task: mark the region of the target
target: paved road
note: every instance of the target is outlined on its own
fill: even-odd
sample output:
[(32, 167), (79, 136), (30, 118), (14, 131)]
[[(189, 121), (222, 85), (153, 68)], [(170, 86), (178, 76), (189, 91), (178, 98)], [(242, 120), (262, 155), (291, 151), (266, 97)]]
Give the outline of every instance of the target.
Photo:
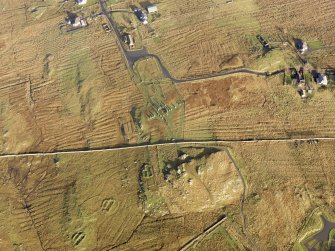
[[(318, 245), (319, 243), (321, 247), (327, 246), (329, 238), (334, 238), (334, 236), (329, 236), (330, 231), (335, 228), (335, 223), (334, 223), (330, 221), (323, 215), (321, 215), (322, 225), (323, 226), (321, 230), (312, 236), (308, 238), (302, 242), (305, 247), (310, 251), (316, 251), (321, 249)], [(331, 250), (329, 251), (335, 250), (334, 242), (330, 242), (331, 246), (326, 250)]]
[[(100, 5), (102, 13), (106, 16), (117, 38), (117, 42), (126, 61), (130, 69), (133, 69), (134, 63), (140, 59), (145, 58), (149, 58), (151, 57), (156, 59), (161, 69), (164, 76), (172, 81), (177, 84), (182, 83), (199, 80), (207, 80), (213, 78), (235, 74), (241, 73), (267, 77), (283, 73), (286, 70), (279, 70), (271, 73), (267, 72), (261, 72), (245, 69), (238, 69), (221, 72), (198, 77), (183, 79), (177, 79), (173, 77), (169, 71), (163, 64), (158, 56), (154, 54), (149, 53), (145, 47), (141, 49), (133, 51), (128, 51), (123, 41), (123, 37), (118, 30), (117, 25), (110, 14), (111, 11), (107, 10), (104, 0), (99, 0)], [(118, 12), (123, 11), (121, 12), (133, 13), (127, 10), (121, 11), (123, 10), (116, 10), (113, 12)]]
[(271, 139), (263, 139), (241, 140), (221, 140), (203, 141), (199, 140), (181, 141), (161, 143), (157, 143), (137, 145), (129, 145), (117, 147), (107, 147), (96, 149), (90, 149), (68, 150), (60, 150), (52, 152), (34, 152), (14, 154), (0, 154), (0, 158), (20, 157), (29, 156), (52, 156), (60, 154), (71, 154), (90, 153), (94, 153), (123, 150), (144, 148), (161, 146), (176, 145), (183, 146), (181, 145), (202, 144), (218, 144), (241, 143), (247, 143), (270, 142), (302, 142), (306, 143), (311, 139), (319, 141), (335, 141), (335, 137), (320, 137), (316, 138), (293, 138)]

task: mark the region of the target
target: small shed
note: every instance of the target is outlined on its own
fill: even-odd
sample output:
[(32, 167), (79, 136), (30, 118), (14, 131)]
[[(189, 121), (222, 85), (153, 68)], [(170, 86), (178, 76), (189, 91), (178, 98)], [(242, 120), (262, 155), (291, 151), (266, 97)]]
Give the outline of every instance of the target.
[(76, 0), (77, 4), (82, 5), (83, 5), (87, 3), (87, 0)]
[(132, 35), (128, 34), (128, 38), (129, 46), (130, 48), (134, 48), (135, 46), (134, 41)]
[(147, 10), (149, 14), (158, 12), (158, 9), (156, 5), (149, 5), (148, 7), (147, 5)]
[(308, 50), (308, 46), (306, 42), (303, 42), (302, 48), (301, 51), (303, 53), (307, 51)]
[(133, 49), (135, 46), (134, 40), (131, 34), (125, 33), (124, 36), (124, 41), (127, 45), (128, 44), (130, 49)]

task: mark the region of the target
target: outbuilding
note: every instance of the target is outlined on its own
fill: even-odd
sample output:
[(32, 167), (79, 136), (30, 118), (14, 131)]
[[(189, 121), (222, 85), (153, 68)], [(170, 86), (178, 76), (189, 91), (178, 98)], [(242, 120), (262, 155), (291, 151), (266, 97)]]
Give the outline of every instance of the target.
[(69, 14), (68, 18), (67, 19), (67, 23), (74, 28), (78, 28), (85, 27), (88, 25), (86, 19), (80, 17), (75, 14), (71, 14), (73, 13)]
[(83, 5), (87, 3), (87, 0), (76, 0), (76, 3), (80, 5)]
[(135, 47), (134, 40), (131, 34), (125, 33), (124, 36), (124, 42), (129, 45), (129, 48), (132, 49)]
[(86, 27), (88, 25), (86, 19), (81, 18), (83, 19), (80, 20), (81, 26), (82, 27)]
[(317, 78), (317, 80), (316, 78), (318, 84), (322, 86), (326, 86), (328, 85), (328, 81), (327, 76), (323, 75), (320, 74)]
[(303, 54), (304, 53), (308, 50), (308, 46), (306, 42), (301, 40), (302, 39), (296, 39), (295, 43), (296, 47), (297, 48), (299, 52)]
[(158, 12), (158, 9), (156, 5), (150, 5), (148, 6), (147, 7), (147, 11), (149, 14)]
[(140, 21), (144, 24), (148, 24), (148, 16), (141, 10), (143, 9), (136, 8), (134, 11), (135, 14)]
[(128, 34), (128, 38), (129, 46), (131, 49), (135, 47), (134, 41), (132, 35)]

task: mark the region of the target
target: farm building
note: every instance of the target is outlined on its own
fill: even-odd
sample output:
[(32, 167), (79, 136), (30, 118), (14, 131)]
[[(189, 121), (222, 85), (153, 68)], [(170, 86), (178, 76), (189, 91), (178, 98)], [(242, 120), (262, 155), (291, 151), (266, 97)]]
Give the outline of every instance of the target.
[(86, 19), (82, 18), (80, 19), (81, 27), (86, 27), (87, 26), (87, 22)]
[(150, 5), (147, 7), (147, 11), (150, 15), (150, 13), (154, 13), (158, 12), (158, 9), (156, 5)]
[(138, 19), (144, 24), (148, 24), (148, 19), (147, 15), (140, 9), (138, 8), (134, 10), (134, 12)]
[(319, 74), (319, 75), (316, 80), (319, 85), (324, 86), (328, 85), (328, 80), (326, 76), (324, 75)]
[(129, 45), (130, 48), (134, 48), (134, 43), (133, 39), (131, 35), (128, 35)]
[(308, 46), (307, 43), (299, 39), (297, 39), (296, 42), (296, 48), (301, 52), (299, 53), (303, 53), (307, 51), (308, 50)]
[(76, 0), (76, 3), (80, 5), (83, 5), (87, 3), (87, 0)]
[(125, 34), (124, 39), (126, 41), (124, 42), (128, 44), (130, 49), (134, 48), (135, 46), (134, 41), (132, 35), (128, 34)]
[(80, 18), (79, 16), (74, 15), (70, 15), (68, 18), (68, 19), (67, 23), (73, 27), (74, 28), (86, 27), (87, 26), (87, 22), (84, 18)]

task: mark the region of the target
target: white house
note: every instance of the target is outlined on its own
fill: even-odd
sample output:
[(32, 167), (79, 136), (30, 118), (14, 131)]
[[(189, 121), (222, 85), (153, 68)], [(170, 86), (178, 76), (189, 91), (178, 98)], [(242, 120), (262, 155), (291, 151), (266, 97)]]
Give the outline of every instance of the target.
[(87, 0), (76, 0), (77, 4), (82, 5), (83, 5), (87, 3)]
[(127, 35), (128, 39), (129, 46), (131, 49), (135, 47), (134, 41), (132, 35), (129, 34)]
[(81, 23), (81, 27), (86, 27), (88, 25), (86, 19), (81, 19), (80, 22)]
[(301, 48), (301, 53), (303, 53), (307, 51), (308, 50), (308, 46), (306, 42), (303, 42), (302, 49)]
[(320, 75), (317, 79), (317, 83), (320, 85), (325, 86), (329, 83), (328, 82), (327, 76), (323, 75), (324, 76)]
[(80, 17), (76, 17), (73, 23), (72, 24), (73, 27), (81, 27), (81, 21)]
[(73, 28), (77, 28), (86, 27), (87, 25), (87, 21), (84, 19), (77, 16), (75, 17), (74, 17), (68, 20), (68, 24), (72, 26)]
[(147, 8), (147, 10), (149, 14), (152, 13), (158, 12), (158, 9), (156, 5), (149, 5)]
[(308, 50), (308, 46), (306, 42), (299, 39), (297, 39), (296, 42), (296, 48), (297, 48), (299, 52), (303, 54), (304, 53)]

